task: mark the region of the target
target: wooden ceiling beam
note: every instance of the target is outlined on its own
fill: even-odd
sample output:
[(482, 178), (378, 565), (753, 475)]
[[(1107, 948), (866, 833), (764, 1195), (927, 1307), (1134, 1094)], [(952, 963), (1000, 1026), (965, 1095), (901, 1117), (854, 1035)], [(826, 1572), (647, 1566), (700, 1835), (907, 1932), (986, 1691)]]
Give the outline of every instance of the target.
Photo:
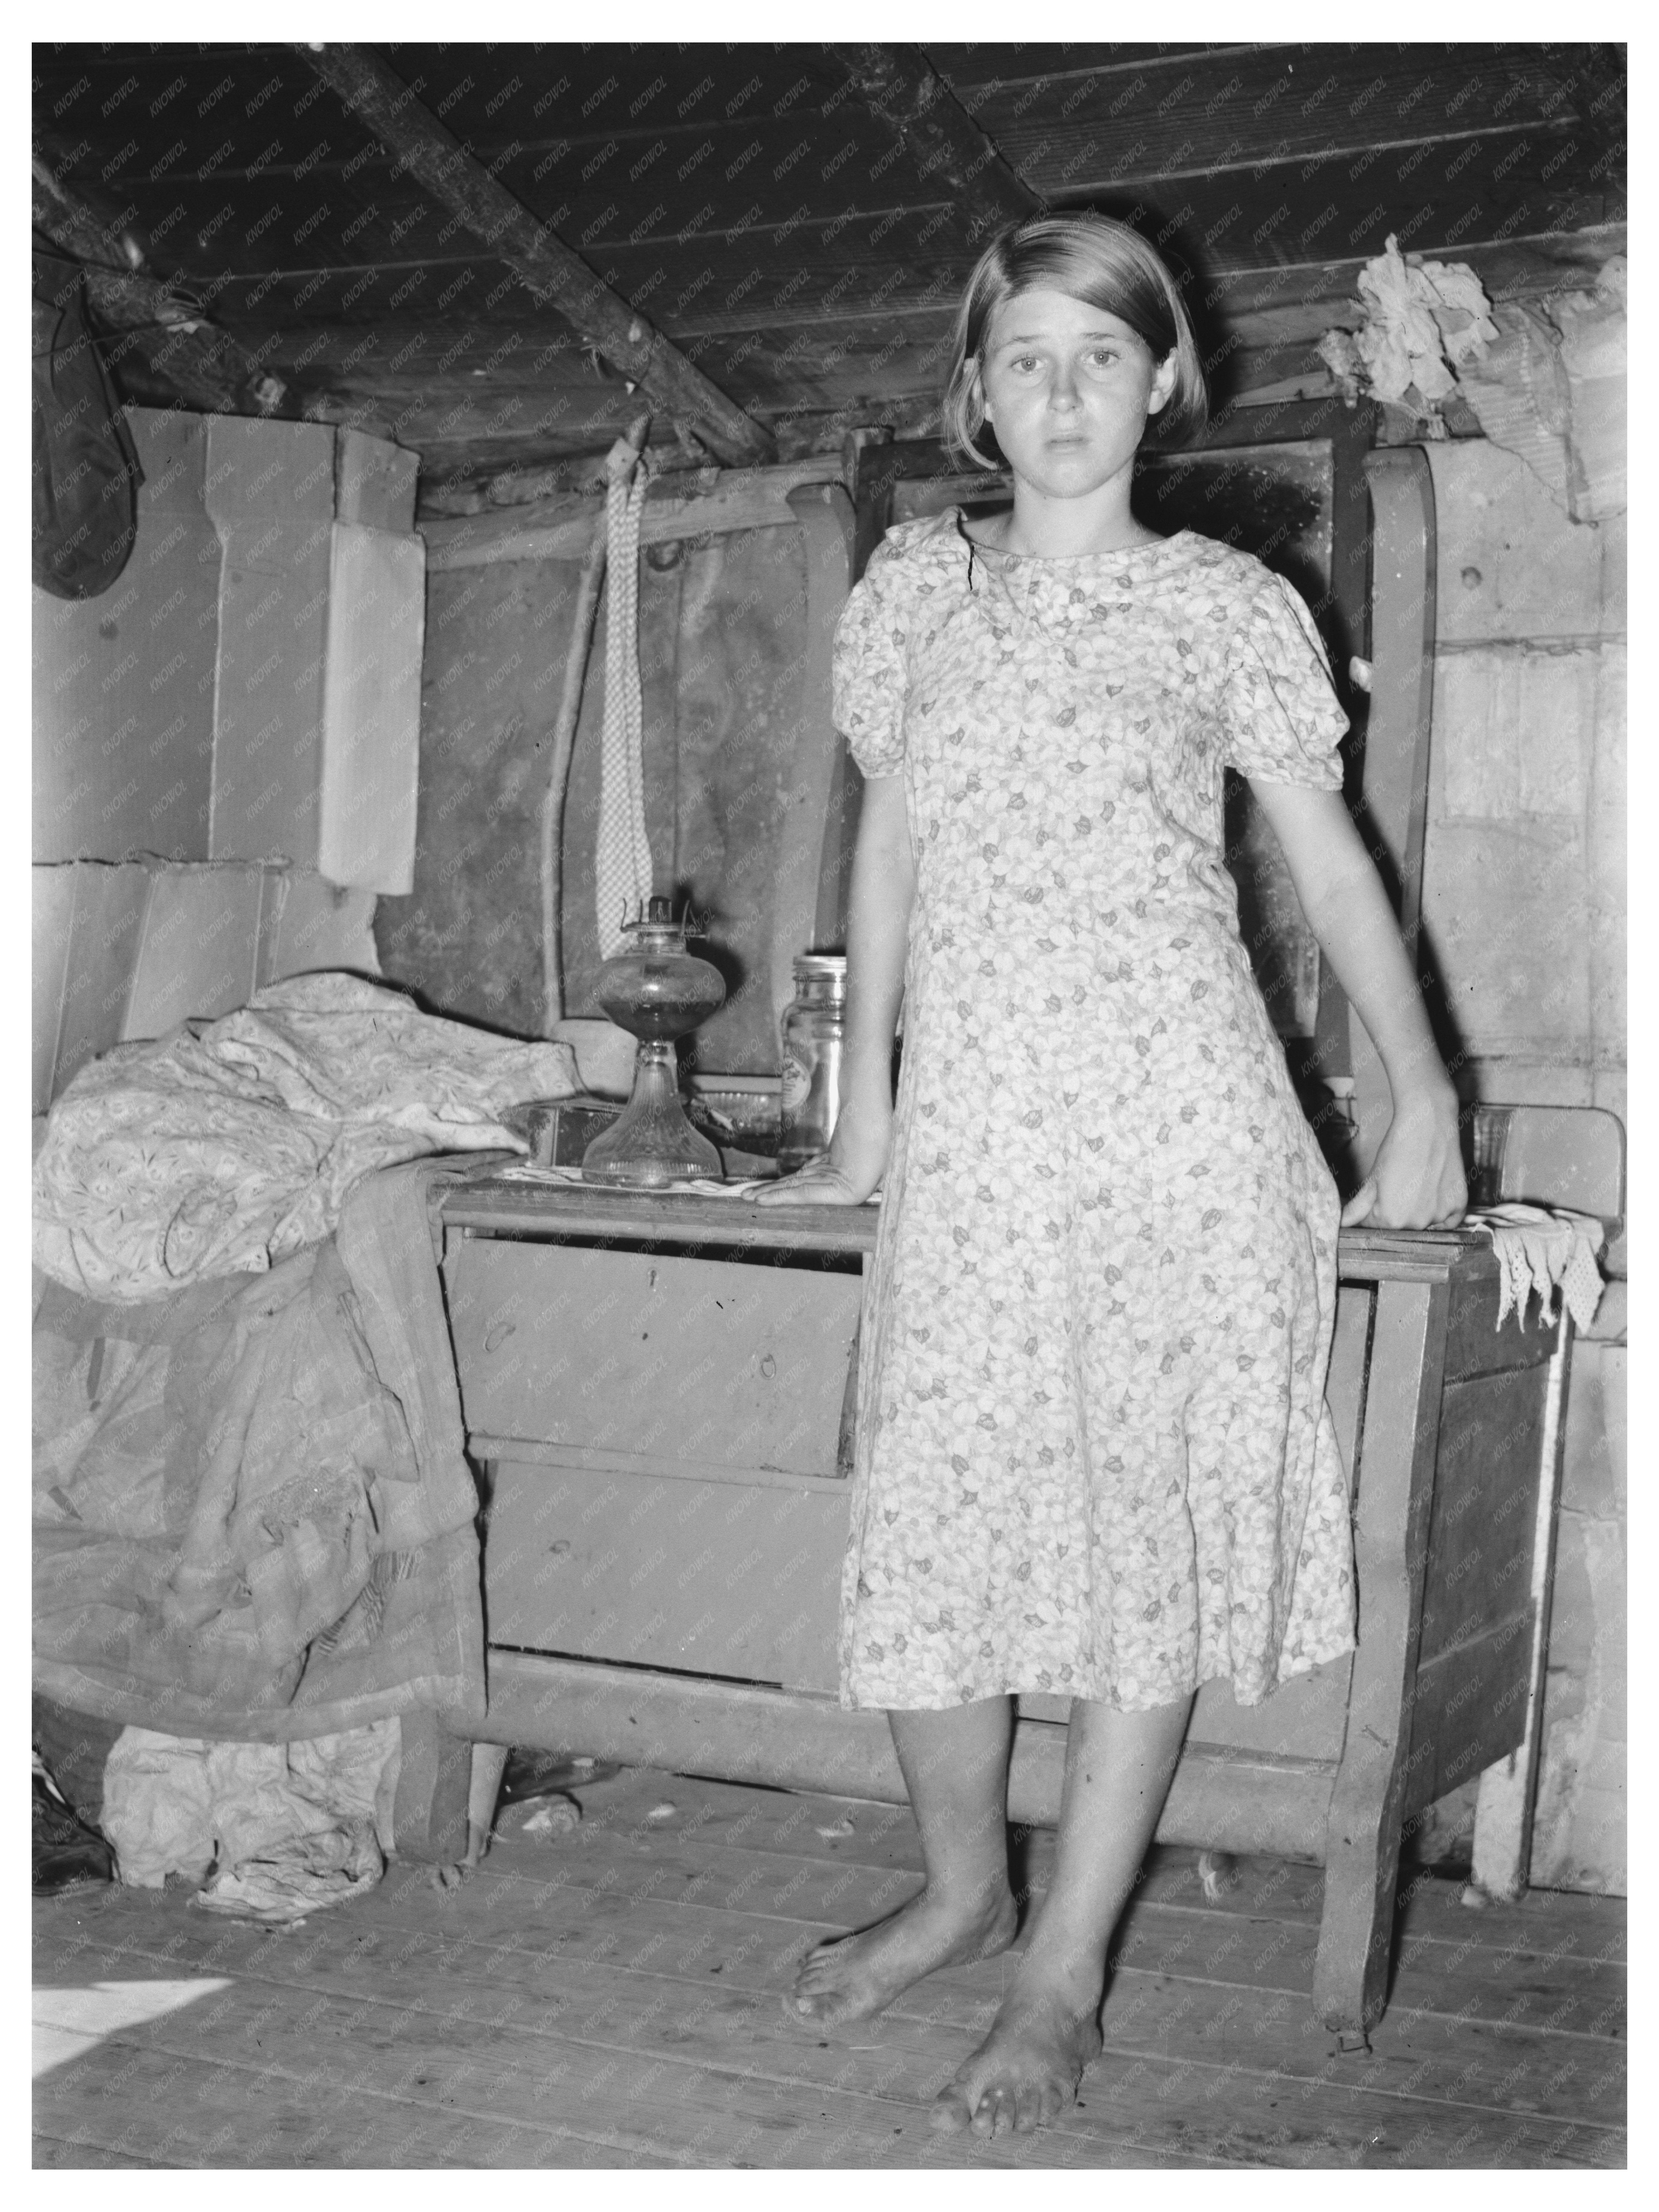
[[(788, 494), (801, 488), (841, 483), (844, 469), (839, 450), (795, 463), (726, 474), (708, 471), (714, 480), (705, 486), (689, 471), (652, 481), (641, 515), (641, 544), (646, 545), (766, 526), (795, 526), (799, 520), (788, 504)], [(600, 495), (566, 494), (467, 517), (423, 517), (419, 525), (427, 544), (428, 572), (530, 559), (580, 558), (592, 544), (595, 522), (605, 509)]]
[(371, 132), (437, 202), (458, 217), (540, 301), (555, 307), (617, 371), (691, 431), (723, 462), (753, 465), (769, 459), (775, 449), (771, 434), (724, 394), (641, 313), (611, 289), (586, 263), (477, 161), (419, 99), (422, 80), (407, 84), (367, 48), (349, 45), (301, 46), (298, 51)]
[(970, 238), (977, 241), (984, 233), (1044, 210), (1046, 203), (1023, 181), (989, 137), (960, 103), (920, 46), (896, 45), (830, 45), (827, 50), (846, 73), (865, 103), (897, 133), (937, 199), (951, 199), (966, 220)]
[(204, 412), (268, 415), (286, 397), (285, 386), (225, 331), (214, 327), (203, 311), (125, 259), (119, 226), (106, 222), (59, 179), (44, 147), (37, 144), (32, 161), (32, 219), (36, 230), (80, 265), (88, 304), (97, 325), (118, 337), (100, 348), (112, 367), (130, 346), (193, 407)]

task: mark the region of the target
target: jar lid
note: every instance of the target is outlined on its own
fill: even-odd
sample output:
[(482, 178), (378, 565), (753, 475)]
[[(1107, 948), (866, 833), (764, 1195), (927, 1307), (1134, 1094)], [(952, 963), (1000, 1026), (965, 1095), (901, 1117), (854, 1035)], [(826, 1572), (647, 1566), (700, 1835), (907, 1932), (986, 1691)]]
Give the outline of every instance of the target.
[(796, 976), (804, 978), (823, 977), (838, 978), (845, 975), (847, 964), (846, 955), (842, 953), (808, 953), (794, 956), (793, 969)]

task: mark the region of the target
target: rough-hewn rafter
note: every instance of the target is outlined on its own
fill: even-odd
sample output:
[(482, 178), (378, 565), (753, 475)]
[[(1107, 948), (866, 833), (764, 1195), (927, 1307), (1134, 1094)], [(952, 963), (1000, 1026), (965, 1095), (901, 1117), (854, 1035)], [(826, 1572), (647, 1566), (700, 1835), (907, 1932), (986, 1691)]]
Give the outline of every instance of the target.
[(115, 364), (128, 344), (141, 352), (149, 367), (164, 376), (191, 405), (205, 412), (268, 413), (282, 402), (285, 387), (227, 333), (212, 326), (201, 310), (177, 297), (154, 278), (118, 263), (122, 249), (96, 214), (59, 181), (43, 149), (37, 149), (32, 165), (32, 216), (35, 228), (82, 265), (87, 295), (96, 324), (116, 335), (113, 343), (100, 343), (100, 350)]
[(299, 49), (313, 68), (426, 191), (464, 222), (538, 298), (554, 306), (620, 373), (690, 428), (724, 462), (754, 464), (771, 458), (773, 439), (702, 374), (649, 320), (617, 294), (480, 164), (419, 100), (420, 81), (407, 85), (377, 57), (360, 46), (331, 45)]
[(957, 100), (919, 46), (898, 45), (831, 45), (828, 50), (848, 75), (867, 105), (901, 135), (930, 188), (929, 198), (952, 200), (965, 216), (971, 238), (1042, 209), (1044, 204), (1019, 178), (994, 144)]

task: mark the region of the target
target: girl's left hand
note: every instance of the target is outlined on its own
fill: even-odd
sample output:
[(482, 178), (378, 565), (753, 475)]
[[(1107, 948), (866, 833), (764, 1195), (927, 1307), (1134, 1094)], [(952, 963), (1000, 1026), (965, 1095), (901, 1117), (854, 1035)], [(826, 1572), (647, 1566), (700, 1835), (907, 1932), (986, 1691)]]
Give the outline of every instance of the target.
[(1463, 1218), (1468, 1196), (1459, 1145), (1455, 1094), (1448, 1090), (1443, 1097), (1437, 1092), (1410, 1095), (1395, 1111), (1369, 1177), (1341, 1212), (1341, 1225), (1412, 1229), (1455, 1226)]

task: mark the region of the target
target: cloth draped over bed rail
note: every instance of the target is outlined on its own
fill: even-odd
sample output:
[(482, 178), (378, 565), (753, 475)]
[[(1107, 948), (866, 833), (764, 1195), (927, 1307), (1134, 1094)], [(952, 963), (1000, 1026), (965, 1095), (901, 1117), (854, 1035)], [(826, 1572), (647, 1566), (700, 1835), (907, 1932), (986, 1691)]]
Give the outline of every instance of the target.
[(35, 1688), (69, 1710), (178, 1736), (276, 1743), (351, 1729), (419, 1705), (479, 1719), (484, 1698), (476, 1486), (464, 1455), (461, 1416), (428, 1207), (434, 1187), (455, 1177), (455, 1152), (524, 1148), (499, 1117), (516, 1102), (575, 1087), (568, 1047), (521, 1042), (424, 1015), (402, 995), (344, 975), (317, 975), (270, 987), (240, 1012), (110, 1056), (82, 1070), (55, 1106), (35, 1171), (33, 1590)]

